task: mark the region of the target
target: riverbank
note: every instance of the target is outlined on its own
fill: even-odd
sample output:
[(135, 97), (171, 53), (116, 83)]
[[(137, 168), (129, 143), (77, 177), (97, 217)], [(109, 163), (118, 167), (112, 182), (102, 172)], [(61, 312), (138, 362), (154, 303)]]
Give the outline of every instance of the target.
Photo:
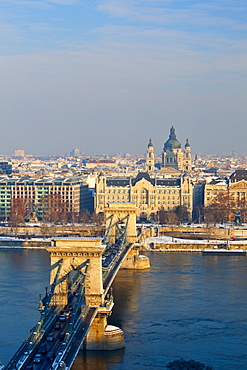
[(175, 238), (168, 236), (162, 237), (150, 237), (146, 239), (146, 249), (151, 251), (174, 252), (201, 252), (205, 250), (223, 250), (236, 251), (242, 250), (247, 251), (247, 240), (235, 240), (231, 241), (213, 240), (195, 240)]
[(3, 237), (5, 238), (0, 238), (0, 249), (13, 248), (32, 249), (45, 249), (51, 243), (50, 239), (22, 239), (7, 237)]

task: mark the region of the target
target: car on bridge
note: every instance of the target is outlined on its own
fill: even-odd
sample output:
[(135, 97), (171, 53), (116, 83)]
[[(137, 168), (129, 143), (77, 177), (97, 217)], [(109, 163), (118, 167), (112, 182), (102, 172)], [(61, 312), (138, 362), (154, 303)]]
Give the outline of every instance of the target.
[(47, 347), (46, 343), (41, 343), (40, 348), (39, 346), (38, 353), (41, 354), (45, 354), (47, 351)]
[(47, 341), (50, 342), (54, 340), (54, 334), (53, 333), (49, 333), (47, 336)]
[(36, 354), (34, 358), (33, 363), (36, 363), (34, 364), (39, 363), (42, 361), (42, 354)]
[(61, 323), (59, 322), (57, 322), (54, 327), (54, 330), (60, 330), (61, 326)]
[(59, 335), (59, 340), (61, 341), (65, 338), (65, 334), (67, 333), (63, 332), (60, 332)]
[(47, 354), (46, 359), (47, 357), (47, 360), (53, 361), (55, 358), (55, 353), (53, 351), (49, 351)]

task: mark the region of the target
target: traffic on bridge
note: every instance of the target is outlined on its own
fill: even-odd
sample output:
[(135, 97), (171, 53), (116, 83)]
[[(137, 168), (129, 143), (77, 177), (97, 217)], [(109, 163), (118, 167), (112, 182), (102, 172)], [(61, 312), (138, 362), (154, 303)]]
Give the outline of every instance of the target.
[[(111, 335), (105, 335), (107, 324), (107, 317), (111, 314), (113, 303), (111, 288), (112, 283), (120, 267), (128, 260), (125, 268), (149, 268), (149, 261), (142, 266), (138, 263), (139, 253), (139, 249), (133, 243), (138, 237), (132, 233), (136, 228), (135, 219), (131, 229), (131, 239), (128, 234), (130, 213), (133, 220), (133, 207), (124, 210), (124, 217), (118, 217), (116, 222), (112, 214), (108, 219), (108, 225), (104, 238), (59, 238), (51, 240), (51, 246), (47, 247), (51, 259), (50, 288), (39, 302), (40, 319), (9, 362), (2, 370), (45, 370), (52, 369), (69, 370), (81, 348), (89, 349), (116, 349), (124, 346), (123, 332), (119, 328), (115, 328), (112, 334), (115, 347), (110, 343)], [(122, 215), (121, 208), (118, 212)]]

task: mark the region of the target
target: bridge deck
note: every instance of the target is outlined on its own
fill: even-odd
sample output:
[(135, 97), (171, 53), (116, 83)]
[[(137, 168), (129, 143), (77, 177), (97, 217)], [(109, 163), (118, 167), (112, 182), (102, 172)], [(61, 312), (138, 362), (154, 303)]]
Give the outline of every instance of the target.
[[(24, 342), (3, 370), (22, 370), (27, 368), (27, 366), (33, 366), (37, 353), (41, 354), (41, 361), (35, 364), (35, 370), (47, 370), (51, 368), (51, 363), (53, 370), (60, 368), (68, 370), (70, 369), (85, 339), (88, 331), (94, 319), (97, 314), (98, 308), (93, 308), (85, 305), (83, 294), (75, 294), (71, 299), (69, 310), (65, 311), (66, 316), (61, 315), (62, 306), (56, 306), (48, 307), (42, 325), (39, 326), (40, 321)], [(109, 289), (123, 261), (133, 246), (132, 244), (123, 245), (117, 242), (115, 246), (110, 246), (105, 254), (103, 261), (103, 287), (105, 295)], [(41, 347), (46, 347), (45, 353), (41, 353)], [(51, 354), (52, 360), (47, 359), (48, 353)], [(51, 338), (48, 334), (52, 334)], [(56, 329), (55, 324), (58, 324)]]

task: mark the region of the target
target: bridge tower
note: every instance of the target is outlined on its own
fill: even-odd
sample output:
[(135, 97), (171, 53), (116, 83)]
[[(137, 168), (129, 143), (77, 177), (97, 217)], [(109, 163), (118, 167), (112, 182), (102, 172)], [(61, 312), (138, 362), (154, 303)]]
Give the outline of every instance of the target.
[(90, 261), (85, 285), (85, 294), (86, 304), (93, 306), (100, 306), (103, 302), (103, 293), (102, 270), (102, 254), (106, 246), (101, 244), (102, 238), (86, 238), (82, 239), (76, 238), (78, 239), (55, 239), (51, 241), (51, 246), (46, 248), (50, 254), (52, 270), (50, 276), (50, 284), (52, 285), (56, 277), (57, 271), (56, 267), (60, 266), (59, 276), (57, 276), (57, 282), (51, 302), (51, 305), (66, 305), (68, 302), (68, 277), (70, 272), (77, 269), (88, 261)]
[(126, 203), (122, 202), (115, 203), (108, 203), (106, 208), (104, 209), (106, 221), (106, 230), (107, 242), (115, 243), (116, 239), (117, 231), (117, 225), (119, 222), (126, 224), (126, 242), (132, 243), (136, 242), (137, 238), (136, 229), (136, 216), (137, 208), (135, 204), (130, 202)]
[(118, 223), (124, 223), (126, 227), (126, 243), (130, 243), (133, 244), (133, 247), (123, 262), (121, 268), (130, 269), (143, 269), (150, 268), (150, 262), (147, 256), (140, 255), (140, 244), (138, 243), (138, 239), (136, 227), (136, 218), (137, 208), (135, 203), (130, 203), (118, 202), (116, 203), (109, 203), (105, 209), (106, 227), (106, 241), (112, 244), (116, 242), (117, 234), (117, 227)]
[(68, 276), (71, 271), (75, 270), (79, 271), (87, 265), (87, 271), (85, 283), (85, 306), (95, 309), (97, 313), (92, 322), (86, 338), (83, 344), (83, 349), (96, 350), (111, 350), (121, 348), (125, 346), (124, 335), (123, 331), (117, 327), (113, 326), (107, 325), (107, 317), (111, 314), (113, 305), (113, 300), (109, 293), (104, 290), (102, 274), (102, 254), (107, 245), (102, 245), (102, 238), (82, 238), (70, 239), (66, 238), (64, 239), (55, 239), (51, 241), (51, 246), (46, 248), (50, 254), (52, 271), (51, 269), (50, 280), (51, 286), (56, 282), (53, 296), (50, 304), (64, 306), (68, 304), (68, 291), (69, 287), (68, 280)]

